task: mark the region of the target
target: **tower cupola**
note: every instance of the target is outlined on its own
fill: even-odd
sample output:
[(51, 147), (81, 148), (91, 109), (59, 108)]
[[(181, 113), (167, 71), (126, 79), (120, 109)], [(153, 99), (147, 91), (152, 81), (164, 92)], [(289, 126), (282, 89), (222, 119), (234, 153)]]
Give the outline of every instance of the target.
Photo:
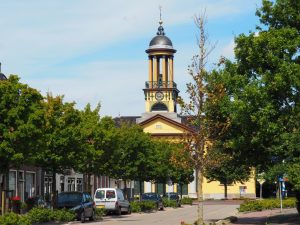
[(176, 84), (174, 81), (173, 58), (176, 51), (173, 47), (172, 41), (165, 34), (162, 20), (160, 18), (158, 30), (155, 37), (152, 38), (149, 44), (149, 48), (145, 51), (148, 55), (149, 67), (149, 71), (148, 80), (145, 85), (144, 92), (145, 96), (146, 112), (161, 112), (159, 111), (168, 112), (177, 112), (176, 106), (176, 102), (179, 92)]

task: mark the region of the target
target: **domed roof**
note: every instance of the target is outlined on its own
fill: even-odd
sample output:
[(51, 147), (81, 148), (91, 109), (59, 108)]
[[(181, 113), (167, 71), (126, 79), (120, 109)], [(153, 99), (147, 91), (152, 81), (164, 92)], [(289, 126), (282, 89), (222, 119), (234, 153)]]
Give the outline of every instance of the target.
[(166, 36), (164, 35), (158, 35), (153, 38), (152, 39), (150, 42), (149, 47), (151, 48), (160, 46), (161, 47), (169, 48), (173, 48), (171, 40)]
[(5, 75), (4, 74), (0, 72), (0, 80), (6, 80), (7, 79)]
[(148, 52), (149, 50), (158, 49), (167, 49), (174, 50), (173, 48), (172, 41), (166, 36), (165, 35), (164, 29), (162, 25), (162, 21), (160, 21), (160, 26), (158, 28), (157, 35), (154, 37), (152, 39), (149, 44), (149, 47)]

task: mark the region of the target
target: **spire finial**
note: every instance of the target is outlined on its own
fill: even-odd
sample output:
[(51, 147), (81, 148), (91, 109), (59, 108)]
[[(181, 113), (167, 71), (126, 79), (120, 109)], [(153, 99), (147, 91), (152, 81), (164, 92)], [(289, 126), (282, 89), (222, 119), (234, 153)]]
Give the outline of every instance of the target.
[(163, 24), (161, 13), (162, 7), (163, 6), (159, 5), (160, 17), (159, 24), (162, 25), (162, 22)]
[(164, 30), (164, 28), (162, 26), (163, 22), (161, 18), (161, 11), (162, 7), (160, 5), (159, 7), (160, 13), (160, 17), (158, 30), (157, 35), (165, 35)]

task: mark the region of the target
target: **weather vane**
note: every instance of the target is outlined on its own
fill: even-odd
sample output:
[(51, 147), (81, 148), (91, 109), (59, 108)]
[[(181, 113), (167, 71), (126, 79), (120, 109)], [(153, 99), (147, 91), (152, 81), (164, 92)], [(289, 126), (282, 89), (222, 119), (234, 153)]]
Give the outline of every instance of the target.
[(164, 22), (162, 22), (161, 13), (162, 7), (163, 6), (159, 5), (160, 15), (160, 19), (159, 23), (160, 25)]

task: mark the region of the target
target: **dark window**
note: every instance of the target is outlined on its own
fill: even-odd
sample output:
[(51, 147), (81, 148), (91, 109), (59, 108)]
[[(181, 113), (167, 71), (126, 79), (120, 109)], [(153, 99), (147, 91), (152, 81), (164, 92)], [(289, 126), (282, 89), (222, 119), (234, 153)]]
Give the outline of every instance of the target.
[(105, 191), (103, 190), (98, 190), (96, 193), (96, 198), (100, 199), (104, 199), (105, 193)]
[(168, 111), (168, 109), (166, 105), (162, 103), (157, 103), (153, 105), (151, 111)]
[(113, 190), (107, 190), (106, 193), (106, 198), (109, 199), (115, 198), (115, 191)]
[(134, 181), (134, 194), (137, 195), (145, 193), (144, 192), (144, 182), (141, 182), (141, 189), (142, 193), (140, 193), (140, 182), (138, 181)]
[(156, 191), (159, 195), (163, 195), (164, 191), (164, 184), (160, 183), (156, 184)]
[[(183, 186), (182, 184), (182, 194), (184, 195), (188, 195), (188, 184), (184, 184)], [(177, 190), (178, 190), (177, 192), (180, 196), (181, 192), (181, 186), (179, 185), (177, 185)]]

